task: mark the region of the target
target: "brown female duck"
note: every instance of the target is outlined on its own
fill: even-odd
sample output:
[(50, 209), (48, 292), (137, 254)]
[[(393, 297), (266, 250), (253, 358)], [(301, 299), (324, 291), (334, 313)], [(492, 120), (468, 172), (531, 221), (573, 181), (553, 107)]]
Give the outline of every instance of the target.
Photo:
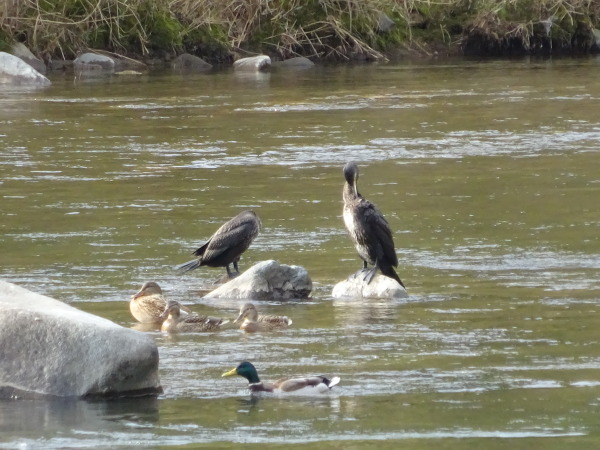
[(163, 320), (161, 328), (161, 331), (172, 332), (195, 332), (216, 331), (229, 322), (229, 320), (208, 316), (203, 316), (193, 313), (191, 314), (181, 315), (181, 306), (179, 302), (173, 300), (169, 300), (161, 316)]
[(161, 316), (167, 304), (167, 302), (159, 285), (155, 282), (146, 282), (137, 293), (132, 296), (129, 306), (131, 313), (136, 320), (142, 323), (161, 323), (162, 321)]
[(245, 303), (240, 309), (239, 315), (234, 321), (235, 324), (241, 322), (240, 329), (249, 332), (274, 331), (288, 328), (292, 324), (292, 320), (286, 316), (266, 315), (259, 315), (255, 306), (251, 303)]

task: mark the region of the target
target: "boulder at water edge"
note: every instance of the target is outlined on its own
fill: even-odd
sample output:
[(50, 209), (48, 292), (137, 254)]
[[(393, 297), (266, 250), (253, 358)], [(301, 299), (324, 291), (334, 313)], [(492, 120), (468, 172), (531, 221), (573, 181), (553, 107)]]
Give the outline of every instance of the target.
[(294, 57), (282, 61), (278, 61), (273, 63), (274, 67), (280, 68), (299, 69), (303, 69), (312, 68), (316, 65), (312, 61), (305, 57)]
[(290, 266), (279, 263), (273, 260), (269, 260), (258, 263), (240, 275), (214, 290), (204, 297), (209, 298), (246, 299), (264, 300), (299, 299), (308, 297), (312, 289), (312, 282), (306, 270), (302, 267), (294, 265)]
[(172, 64), (173, 70), (181, 72), (187, 72), (191, 73), (198, 72), (204, 72), (208, 71), (212, 69), (212, 65), (206, 62), (202, 58), (186, 53), (184, 53), (175, 58)]
[(18, 57), (28, 64), (41, 74), (45, 75), (47, 70), (46, 66), (43, 61), (35, 56), (24, 44), (19, 42), (14, 44), (11, 48), (11, 52), (13, 55)]
[(124, 328), (108, 320), (84, 312), (51, 298), (41, 295), (7, 282), (0, 280), (0, 398), (48, 396), (70, 397), (156, 394), (162, 392), (158, 374), (158, 350), (152, 338), (144, 333)]
[(332, 296), (335, 298), (391, 298), (395, 299), (404, 298), (408, 298), (407, 292), (396, 280), (377, 273), (370, 283), (367, 284), (360, 275), (356, 276), (352, 275), (345, 280), (338, 283), (333, 287)]
[(258, 55), (258, 56), (243, 58), (239, 59), (233, 63), (234, 69), (238, 71), (259, 71), (268, 70), (271, 66), (271, 58), (266, 55)]
[(35, 70), (35, 69), (18, 57), (4, 52), (0, 52), (0, 84), (8, 84), (26, 86), (47, 86), (51, 84), (50, 80)]
[(87, 52), (89, 53), (84, 53), (78, 56), (73, 62), (75, 70), (79, 72), (91, 72), (112, 73), (115, 69), (115, 61), (109, 57), (104, 55)]

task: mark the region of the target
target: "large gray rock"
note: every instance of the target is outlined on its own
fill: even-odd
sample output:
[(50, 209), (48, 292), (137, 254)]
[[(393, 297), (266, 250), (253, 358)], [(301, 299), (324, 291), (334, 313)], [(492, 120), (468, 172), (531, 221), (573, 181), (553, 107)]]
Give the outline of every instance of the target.
[(47, 86), (51, 84), (50, 80), (35, 70), (35, 69), (18, 57), (4, 52), (0, 52), (0, 84), (4, 84), (36, 86)]
[(391, 298), (395, 299), (404, 298), (408, 298), (408, 293), (396, 280), (377, 273), (368, 285), (359, 274), (359, 276), (352, 275), (347, 279), (336, 284), (333, 289), (332, 294), (333, 298)]
[(0, 398), (50, 396), (69, 397), (154, 394), (162, 392), (158, 374), (158, 350), (152, 338), (146, 334), (119, 326), (108, 320), (86, 313), (54, 299), (41, 295), (7, 282), (0, 280)]
[(180, 55), (173, 60), (172, 66), (173, 70), (181, 72), (205, 72), (212, 69), (212, 65), (206, 62), (202, 59), (194, 55), (185, 53)]
[(79, 72), (97, 72), (112, 73), (115, 69), (115, 61), (111, 58), (104, 55), (93, 53), (83, 53), (76, 58), (73, 62), (75, 70)]
[(258, 56), (243, 58), (239, 59), (233, 63), (234, 69), (240, 71), (261, 71), (268, 70), (271, 65), (271, 58), (266, 55), (258, 55)]
[(205, 298), (249, 299), (262, 300), (298, 299), (308, 297), (312, 289), (312, 282), (306, 270), (302, 267), (294, 265), (290, 266), (279, 263), (273, 260), (268, 260), (256, 264), (242, 274), (207, 294)]
[(38, 72), (45, 75), (47, 70), (46, 66), (42, 60), (38, 58), (22, 43), (15, 43), (11, 48), (11, 52), (13, 55), (18, 57), (35, 69)]

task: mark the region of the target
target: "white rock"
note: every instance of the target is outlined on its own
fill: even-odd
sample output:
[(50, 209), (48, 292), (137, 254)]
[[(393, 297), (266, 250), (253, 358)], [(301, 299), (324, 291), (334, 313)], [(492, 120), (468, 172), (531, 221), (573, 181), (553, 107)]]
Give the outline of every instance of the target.
[(269, 56), (265, 55), (260, 55), (252, 57), (242, 58), (234, 62), (233, 66), (235, 70), (252, 71), (257, 71), (268, 70), (271, 65), (271, 60)]
[(207, 294), (205, 298), (251, 299), (260, 300), (285, 299), (295, 299), (308, 297), (312, 289), (312, 282), (306, 270), (302, 267), (294, 265), (290, 266), (279, 263), (273, 260), (268, 260), (256, 264), (242, 274)]
[(35, 69), (18, 57), (4, 52), (0, 52), (0, 84), (28, 85), (35, 86), (47, 86), (51, 84), (50, 80), (35, 70)]
[(395, 280), (386, 276), (377, 273), (368, 285), (361, 277), (352, 275), (347, 279), (336, 284), (332, 291), (333, 298), (391, 298), (395, 299), (402, 298), (408, 298), (408, 294), (404, 288)]
[(0, 387), (0, 397), (33, 397), (40, 396), (79, 397), (86, 396), (155, 394), (161, 392), (158, 371), (158, 350), (152, 338), (146, 334), (119, 326), (110, 321), (79, 310), (61, 302), (0, 280)]

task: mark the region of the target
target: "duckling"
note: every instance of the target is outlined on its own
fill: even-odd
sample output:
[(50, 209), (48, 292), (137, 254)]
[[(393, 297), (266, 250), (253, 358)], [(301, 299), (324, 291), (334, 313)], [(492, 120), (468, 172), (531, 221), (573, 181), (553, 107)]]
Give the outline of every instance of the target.
[(240, 309), (239, 315), (234, 321), (235, 324), (243, 320), (239, 328), (247, 332), (269, 331), (285, 329), (292, 324), (292, 320), (286, 316), (264, 315), (259, 315), (255, 306), (251, 303), (245, 303)]
[(193, 332), (216, 331), (229, 322), (229, 320), (208, 316), (201, 316), (194, 313), (181, 317), (181, 306), (179, 302), (173, 300), (169, 300), (161, 316), (163, 320), (161, 328), (161, 331), (172, 332)]
[(167, 302), (159, 285), (155, 282), (145, 282), (140, 290), (135, 294), (132, 297), (129, 305), (131, 313), (135, 319), (142, 323), (162, 323), (161, 315), (165, 309)]
[(323, 376), (293, 377), (282, 378), (274, 382), (264, 382), (259, 379), (257, 371), (253, 364), (247, 361), (243, 361), (238, 366), (231, 370), (222, 374), (222, 377), (227, 377), (237, 375), (244, 377), (248, 380), (248, 388), (252, 393), (263, 392), (289, 392), (298, 391), (301, 389), (311, 387), (316, 389), (318, 393), (327, 392), (341, 381), (337, 375), (330, 379)]

